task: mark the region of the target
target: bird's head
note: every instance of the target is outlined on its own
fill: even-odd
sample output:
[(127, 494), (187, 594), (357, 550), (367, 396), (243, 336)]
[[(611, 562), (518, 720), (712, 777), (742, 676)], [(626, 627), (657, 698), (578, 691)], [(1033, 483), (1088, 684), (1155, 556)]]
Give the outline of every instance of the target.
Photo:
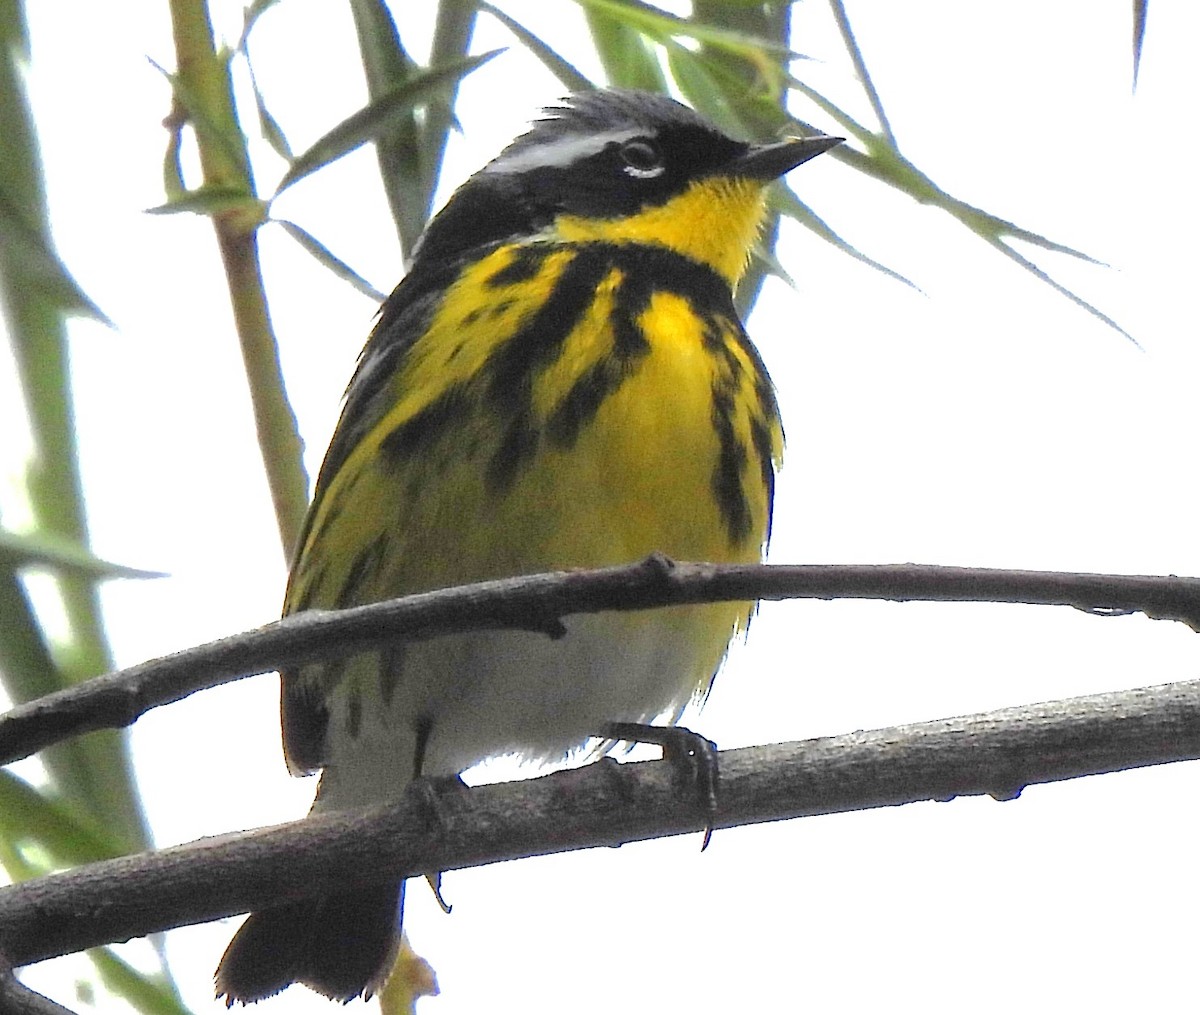
[(510, 239), (541, 237), (574, 241), (631, 242), (663, 245), (715, 269), (733, 286), (743, 272), (765, 215), (765, 192), (769, 182), (837, 144), (842, 139), (821, 136), (755, 144), (731, 138), (693, 110), (667, 97), (628, 90), (600, 90), (574, 95), (553, 108), (457, 190), (443, 210), (431, 222), (415, 252), (415, 258), (453, 259), (481, 246)]

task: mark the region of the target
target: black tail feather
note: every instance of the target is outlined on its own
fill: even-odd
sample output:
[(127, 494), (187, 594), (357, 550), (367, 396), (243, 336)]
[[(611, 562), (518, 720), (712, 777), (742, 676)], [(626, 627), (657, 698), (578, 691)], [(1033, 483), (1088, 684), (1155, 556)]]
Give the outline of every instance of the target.
[(216, 993), (230, 1008), (235, 1002), (248, 1003), (270, 997), (293, 983), (302, 983), (333, 1000), (348, 1001), (360, 996), (368, 997), (383, 986), (398, 949), (402, 885), (376, 886), (317, 899), (301, 901), (251, 914), (229, 944), (215, 974)]

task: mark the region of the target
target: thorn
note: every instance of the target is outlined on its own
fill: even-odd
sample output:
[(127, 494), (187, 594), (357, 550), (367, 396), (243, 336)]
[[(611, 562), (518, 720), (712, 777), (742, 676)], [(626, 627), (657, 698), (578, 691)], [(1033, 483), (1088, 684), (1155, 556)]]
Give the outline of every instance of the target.
[(428, 873), (424, 876), (443, 912), (448, 915), (452, 912), (452, 905), (446, 902), (441, 890), (442, 872)]

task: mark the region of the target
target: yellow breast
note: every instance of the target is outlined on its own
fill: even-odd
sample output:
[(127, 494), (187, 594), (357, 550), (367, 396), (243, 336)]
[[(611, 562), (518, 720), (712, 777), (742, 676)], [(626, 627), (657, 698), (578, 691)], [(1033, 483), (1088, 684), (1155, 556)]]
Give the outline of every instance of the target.
[[(536, 244), (498, 249), (472, 266), (451, 289), (394, 378), (394, 404), (338, 470), (318, 506), (308, 543), (320, 546), (324, 568), (306, 568), (303, 554), (294, 576), (292, 594), (310, 606), (339, 605), (506, 575), (626, 562), (657, 550), (681, 559), (757, 561), (768, 533), (772, 476), (783, 441), (768, 380), (752, 348), (724, 300), (710, 298), (719, 278), (696, 267), (674, 274), (669, 254), (649, 277), (635, 249), (607, 244)], [(338, 555), (337, 546), (361, 549)]]

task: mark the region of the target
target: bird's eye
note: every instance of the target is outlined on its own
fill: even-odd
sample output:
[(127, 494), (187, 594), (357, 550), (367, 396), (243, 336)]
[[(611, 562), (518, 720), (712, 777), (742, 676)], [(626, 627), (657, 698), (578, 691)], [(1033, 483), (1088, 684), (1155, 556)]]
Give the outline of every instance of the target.
[(643, 139), (626, 142), (619, 151), (624, 164), (624, 172), (636, 178), (650, 178), (660, 175), (664, 168), (661, 154), (653, 144)]

